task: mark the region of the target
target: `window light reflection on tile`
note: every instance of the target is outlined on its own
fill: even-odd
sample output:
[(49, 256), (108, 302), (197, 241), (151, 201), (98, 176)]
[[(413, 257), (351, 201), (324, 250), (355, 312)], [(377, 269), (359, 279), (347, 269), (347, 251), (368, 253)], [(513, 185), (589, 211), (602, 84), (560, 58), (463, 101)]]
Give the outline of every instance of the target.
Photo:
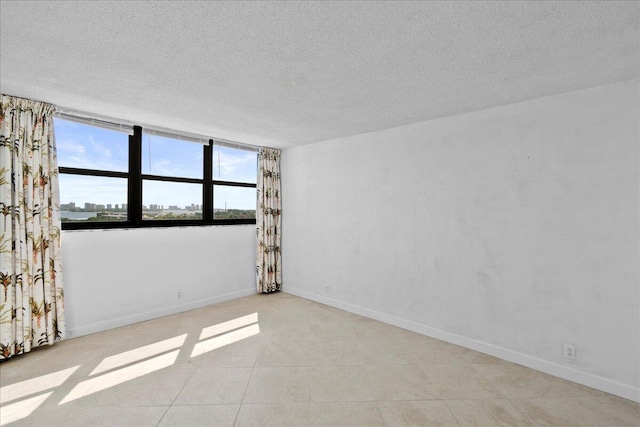
[(66, 397), (58, 404), (61, 405), (123, 383), (173, 365), (176, 360), (180, 350), (177, 350), (172, 352), (129, 366), (114, 371), (82, 382), (76, 385)]
[(258, 312), (248, 315), (207, 327), (203, 329), (199, 338), (201, 340), (246, 326), (253, 324), (258, 322)]
[[(4, 386), (0, 388), (0, 405), (29, 395), (38, 393), (59, 386), (65, 382), (80, 366), (80, 365), (74, 367), (62, 370), (52, 373), (40, 376), (35, 378)], [(3, 406), (3, 420), (5, 411)]]
[(106, 358), (91, 372), (90, 376), (123, 366), (141, 360), (181, 347), (184, 343), (188, 334), (184, 334), (179, 336), (138, 348), (112, 356)]
[(199, 342), (195, 345), (191, 355), (191, 357), (195, 357), (205, 353), (234, 343), (258, 334), (260, 333), (259, 325), (256, 323), (249, 326), (226, 333), (204, 341)]
[(3, 406), (0, 409), (2, 415), (0, 418), (0, 427), (8, 424), (25, 418), (32, 414), (54, 391), (51, 391), (34, 397)]

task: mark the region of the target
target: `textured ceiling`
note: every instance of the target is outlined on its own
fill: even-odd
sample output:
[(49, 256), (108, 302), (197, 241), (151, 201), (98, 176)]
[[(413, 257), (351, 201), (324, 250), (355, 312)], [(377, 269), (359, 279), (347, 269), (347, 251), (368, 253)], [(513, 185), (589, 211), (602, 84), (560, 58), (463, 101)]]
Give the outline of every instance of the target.
[(66, 2), (0, 2), (0, 88), (3, 93), (47, 101), (63, 107), (145, 124), (248, 143), (282, 148), (352, 135), (636, 78), (640, 78), (640, 4), (636, 2), (192, 2), (126, 2), (122, 1)]

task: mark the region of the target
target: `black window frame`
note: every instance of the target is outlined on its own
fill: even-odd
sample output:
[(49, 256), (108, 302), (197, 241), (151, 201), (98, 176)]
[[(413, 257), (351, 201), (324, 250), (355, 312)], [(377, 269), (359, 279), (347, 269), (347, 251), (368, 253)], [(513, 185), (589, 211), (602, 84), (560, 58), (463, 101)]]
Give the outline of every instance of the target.
[[(240, 182), (219, 180), (213, 180), (213, 153), (214, 139), (209, 139), (209, 144), (203, 144), (203, 178), (191, 178), (164, 176), (142, 173), (142, 148), (143, 130), (142, 126), (134, 125), (133, 132), (129, 137), (129, 148), (128, 171), (124, 172), (97, 170), (62, 166), (58, 168), (58, 174), (122, 178), (127, 178), (127, 221), (75, 221), (62, 223), (62, 230), (122, 229), (133, 228), (182, 227), (221, 225), (256, 225), (256, 218), (214, 219), (214, 185), (250, 188), (257, 188), (257, 183)], [(200, 184), (202, 188), (202, 219), (143, 219), (142, 187), (143, 180)], [(73, 120), (73, 118), (64, 117), (64, 120)], [(179, 133), (175, 133), (175, 137), (179, 137)]]

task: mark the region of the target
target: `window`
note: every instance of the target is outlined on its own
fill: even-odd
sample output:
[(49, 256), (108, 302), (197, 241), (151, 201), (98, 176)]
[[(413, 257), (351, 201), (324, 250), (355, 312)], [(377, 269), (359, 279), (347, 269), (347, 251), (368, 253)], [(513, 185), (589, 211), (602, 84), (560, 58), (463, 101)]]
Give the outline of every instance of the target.
[(214, 196), (213, 217), (217, 219), (251, 218), (255, 219), (256, 210), (256, 195), (255, 188), (223, 185), (214, 185)]
[(174, 138), (171, 138), (144, 131), (143, 133), (142, 156), (142, 174), (187, 178), (203, 178), (203, 154), (202, 143)]
[(203, 216), (204, 155), (211, 155), (204, 147), (203, 141), (195, 141), (183, 139), (175, 136), (159, 135), (153, 132), (142, 131), (142, 221), (165, 221), (172, 220), (177, 221), (196, 220), (201, 221)]
[(256, 153), (225, 147), (217, 145), (213, 147), (213, 219), (255, 219), (256, 209), (256, 197), (255, 184), (257, 180), (257, 157)]
[(129, 130), (78, 122), (56, 117), (54, 123), (59, 169), (60, 199), (61, 216), (63, 224), (75, 223), (79, 224), (115, 222), (127, 222), (129, 144), (129, 135), (133, 129)]
[(64, 229), (113, 228), (155, 226), (226, 224), (255, 224), (257, 168), (257, 151), (239, 145), (143, 129), (137, 126), (122, 126), (96, 120), (83, 119), (65, 115), (58, 115), (53, 119), (59, 166), (61, 207)]

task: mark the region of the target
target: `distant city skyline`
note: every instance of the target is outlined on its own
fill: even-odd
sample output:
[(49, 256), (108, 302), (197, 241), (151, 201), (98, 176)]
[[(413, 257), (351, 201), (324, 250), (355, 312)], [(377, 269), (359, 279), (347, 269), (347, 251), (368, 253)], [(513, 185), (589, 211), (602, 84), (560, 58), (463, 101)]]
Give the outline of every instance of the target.
[[(60, 204), (61, 211), (80, 211), (78, 210), (87, 211), (112, 210), (127, 210), (128, 204), (126, 203), (118, 204), (102, 203), (79, 203), (71, 202), (64, 204)], [(184, 206), (174, 205), (168, 205), (165, 209), (165, 205), (151, 204), (149, 206), (143, 205), (143, 210), (185, 210), (189, 211), (198, 210), (202, 210), (203, 206), (199, 204), (192, 203)]]
[[(60, 204), (60, 210), (64, 212), (87, 212), (110, 211), (126, 211), (128, 206), (126, 203), (118, 204), (106, 204), (84, 203), (76, 204), (74, 201), (66, 204)], [(192, 203), (184, 206), (174, 205), (169, 205), (165, 207), (165, 205), (152, 204), (148, 206), (143, 205), (143, 210), (154, 211), (175, 211), (179, 210), (190, 211), (202, 211), (203, 205)], [(214, 211), (220, 211), (233, 209), (244, 210), (255, 210), (255, 206), (250, 208), (243, 208), (227, 206), (223, 207), (214, 207)]]

